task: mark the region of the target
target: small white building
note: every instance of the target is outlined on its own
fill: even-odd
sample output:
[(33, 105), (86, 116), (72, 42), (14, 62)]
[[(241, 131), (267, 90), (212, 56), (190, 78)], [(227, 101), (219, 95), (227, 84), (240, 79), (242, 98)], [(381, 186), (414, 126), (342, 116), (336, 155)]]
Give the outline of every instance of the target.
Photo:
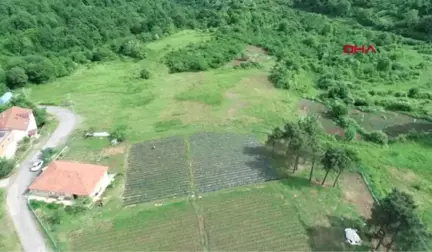
[(29, 187), (29, 191), (31, 198), (45, 200), (72, 200), (81, 197), (88, 197), (94, 200), (100, 196), (112, 180), (112, 177), (107, 174), (108, 168), (109, 167), (97, 165), (80, 163), (71, 161), (61, 161), (57, 160), (51, 162), (35, 180)]
[(0, 113), (0, 130), (8, 130), (12, 132), (15, 141), (19, 142), (25, 137), (29, 136), (29, 137), (37, 135), (37, 126), (36, 121), (31, 109), (23, 108), (14, 106)]
[(37, 128), (36, 121), (31, 109), (22, 108), (14, 106), (0, 113), (0, 158), (13, 158), (18, 147), (18, 144), (24, 137), (37, 135)]

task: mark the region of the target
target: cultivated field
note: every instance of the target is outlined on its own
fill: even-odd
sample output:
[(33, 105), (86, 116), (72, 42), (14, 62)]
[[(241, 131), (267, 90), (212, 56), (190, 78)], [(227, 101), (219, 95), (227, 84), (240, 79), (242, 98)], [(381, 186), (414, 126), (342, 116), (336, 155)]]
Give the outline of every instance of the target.
[(202, 207), (208, 241), (208, 248), (213, 251), (309, 251), (308, 236), (304, 227), (298, 218), (298, 214), (293, 204), (285, 204), (278, 193), (270, 186), (269, 187), (255, 188), (243, 191), (232, 192), (228, 195), (217, 195), (205, 198), (197, 203)]
[(262, 144), (258, 142), (254, 137), (232, 134), (202, 133), (195, 134), (190, 138), (190, 142), (192, 157), (192, 164), (194, 172), (195, 184), (197, 191), (202, 193), (214, 191), (226, 188), (262, 182), (277, 178), (271, 166), (269, 158), (260, 153)]
[(129, 213), (105, 222), (98, 222), (95, 226), (71, 232), (69, 236), (70, 244), (70, 250), (75, 251), (200, 251), (201, 249), (199, 232), (195, 213), (191, 205), (183, 202), (174, 204), (161, 208), (155, 208), (148, 210)]
[(211, 133), (199, 133), (188, 137), (174, 137), (136, 144), (131, 147), (129, 155), (124, 196), (124, 205), (129, 205), (173, 198), (198, 193), (214, 191), (226, 188), (263, 182), (277, 178), (270, 166), (270, 160), (260, 152), (260, 143), (253, 137), (237, 134)]
[(191, 190), (190, 181), (190, 173), (186, 158), (186, 151), (184, 139), (177, 137), (157, 141), (153, 141), (132, 145), (129, 155), (124, 196), (124, 204), (128, 205), (156, 200), (173, 198), (190, 194)]

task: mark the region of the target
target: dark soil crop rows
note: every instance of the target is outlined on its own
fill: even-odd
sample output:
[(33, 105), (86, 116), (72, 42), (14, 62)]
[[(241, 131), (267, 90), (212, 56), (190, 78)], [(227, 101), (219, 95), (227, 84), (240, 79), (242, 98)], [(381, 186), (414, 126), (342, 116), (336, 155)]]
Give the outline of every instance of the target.
[(186, 156), (184, 138), (168, 138), (163, 140), (145, 142), (133, 145), (130, 151), (128, 161), (128, 168), (126, 174), (126, 178), (125, 191), (123, 197), (124, 205), (129, 205), (153, 201), (155, 200), (172, 198), (186, 195), (190, 193), (190, 179)]
[(290, 205), (285, 205), (283, 200), (272, 190), (268, 188), (255, 188), (248, 191), (238, 192), (233, 192), (226, 195), (220, 195), (202, 199), (198, 204), (202, 206), (206, 222), (205, 224), (208, 235), (208, 246), (210, 251), (309, 251), (307, 232), (299, 221), (295, 208)]
[(232, 134), (206, 133), (194, 134), (190, 139), (192, 161), (192, 165), (194, 170), (195, 186), (197, 191), (202, 193), (220, 190), (220, 189), (262, 182), (276, 178), (275, 172), (271, 169), (269, 160), (264, 154), (260, 152), (261, 146), (254, 137)]

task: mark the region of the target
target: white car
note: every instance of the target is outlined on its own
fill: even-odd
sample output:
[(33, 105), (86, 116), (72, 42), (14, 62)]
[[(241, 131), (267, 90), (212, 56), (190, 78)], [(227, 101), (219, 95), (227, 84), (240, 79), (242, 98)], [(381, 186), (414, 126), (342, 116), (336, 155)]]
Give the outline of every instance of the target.
[(361, 245), (361, 241), (362, 242), (358, 234), (357, 235), (357, 230), (350, 228), (346, 228), (345, 230), (345, 234), (346, 242), (352, 245), (357, 245), (357, 246)]
[(39, 171), (42, 167), (44, 162), (41, 160), (34, 162), (31, 167), (30, 170), (31, 172), (35, 172)]

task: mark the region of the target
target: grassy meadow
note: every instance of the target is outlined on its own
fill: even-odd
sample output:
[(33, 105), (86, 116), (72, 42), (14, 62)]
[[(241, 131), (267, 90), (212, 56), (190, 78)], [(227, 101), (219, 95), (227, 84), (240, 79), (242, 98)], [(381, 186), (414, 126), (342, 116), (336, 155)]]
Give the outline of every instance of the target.
[(20, 243), (16, 234), (14, 230), (14, 226), (7, 213), (6, 206), (6, 193), (5, 191), (0, 189), (0, 226), (2, 227), (0, 230), (0, 251), (18, 251), (22, 249), (20, 245)]
[[(256, 58), (263, 68), (234, 69), (235, 61), (221, 68), (204, 72), (170, 74), (161, 60), (167, 51), (210, 38), (210, 34), (193, 31), (185, 31), (149, 44), (149, 58), (138, 61), (124, 59), (82, 67), (70, 76), (58, 79), (45, 85), (31, 86), (31, 99), (35, 102), (69, 107), (85, 120), (67, 144), (71, 147), (64, 159), (108, 164), (112, 172), (119, 173), (115, 185), (106, 192), (107, 204), (102, 208), (95, 208), (79, 216), (62, 215), (62, 223), (51, 227), (63, 250), (172, 250), (172, 244), (165, 243), (165, 237), (155, 237), (163, 233), (179, 242), (177, 249), (190, 250), (208, 249), (213, 250), (251, 250), (260, 235), (257, 230), (267, 230), (262, 243), (273, 245), (269, 247), (262, 246), (262, 250), (289, 250), (290, 246), (299, 250), (348, 250), (343, 243), (343, 226), (359, 223), (362, 207), (370, 208), (371, 203), (369, 199), (366, 203), (348, 197), (355, 194), (355, 190), (346, 192), (351, 183), (343, 183), (352, 175), (343, 174), (340, 186), (335, 189), (322, 188), (308, 183), (304, 178), (307, 172), (291, 179), (211, 193), (191, 202), (184, 199), (178, 199), (157, 208), (148, 204), (130, 208), (121, 208), (121, 197), (124, 187), (125, 162), (130, 144), (161, 137), (187, 134), (204, 130), (251, 133), (263, 140), (267, 132), (287, 120), (294, 120), (299, 116), (301, 97), (296, 93), (273, 88), (267, 77), (274, 60), (258, 48), (245, 45), (245, 53)], [(432, 163), (432, 141), (399, 143), (384, 146), (358, 141), (349, 144), (357, 149), (365, 165), (364, 170), (369, 176), (374, 190), (381, 196), (396, 186), (413, 194), (428, 225), (432, 228), (432, 188), (431, 184), (432, 172), (427, 165)], [(82, 134), (86, 129), (94, 128), (98, 131), (107, 131), (116, 125), (127, 125), (127, 142), (117, 146), (110, 146), (106, 139), (83, 139)], [(274, 216), (264, 216), (265, 220), (279, 220), (267, 224), (260, 221), (258, 215), (249, 222), (245, 217), (266, 212)], [(139, 79), (140, 70), (144, 68), (150, 70), (151, 78), (147, 80)], [(306, 88), (310, 87), (313, 78), (305, 73), (304, 78)], [(287, 244), (286, 235), (291, 232), (297, 241)], [(219, 202), (239, 202), (218, 208)], [(121, 243), (108, 237), (124, 237)], [(271, 196), (263, 196), (254, 190), (263, 191)], [(143, 229), (140, 225), (146, 220), (150, 221)], [(229, 230), (233, 237), (222, 235)], [(132, 223), (139, 217), (143, 222)], [(142, 240), (134, 240), (134, 235), (139, 236)], [(333, 242), (338, 236), (342, 242)], [(233, 246), (224, 247), (224, 241)]]

